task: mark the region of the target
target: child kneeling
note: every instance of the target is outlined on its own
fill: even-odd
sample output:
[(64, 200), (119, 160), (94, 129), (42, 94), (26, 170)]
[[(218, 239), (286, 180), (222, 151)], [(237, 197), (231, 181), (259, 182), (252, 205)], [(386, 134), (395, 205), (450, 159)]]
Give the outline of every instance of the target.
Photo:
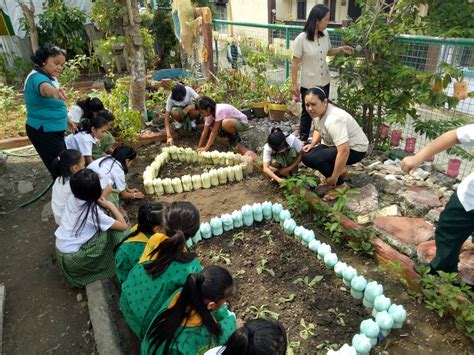
[[(60, 225), (55, 233), (56, 239), (56, 250), (58, 263), (64, 274), (67, 282), (72, 287), (83, 287), (97, 280), (113, 277), (115, 273), (113, 249), (123, 238), (128, 226), (118, 209), (109, 201), (102, 197), (103, 192), (101, 186), (99, 176), (91, 170), (86, 169), (77, 173), (70, 178), (70, 185), (73, 195), (67, 201)], [(108, 216), (105, 212), (107, 210), (112, 214), (113, 218)], [(106, 189), (111, 190), (110, 186)]]

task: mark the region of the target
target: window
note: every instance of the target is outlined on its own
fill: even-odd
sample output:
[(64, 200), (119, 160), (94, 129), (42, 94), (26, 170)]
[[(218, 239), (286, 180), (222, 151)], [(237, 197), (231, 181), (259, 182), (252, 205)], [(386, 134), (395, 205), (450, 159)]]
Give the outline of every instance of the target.
[(300, 20), (306, 20), (306, 0), (298, 0), (297, 3), (297, 19)]

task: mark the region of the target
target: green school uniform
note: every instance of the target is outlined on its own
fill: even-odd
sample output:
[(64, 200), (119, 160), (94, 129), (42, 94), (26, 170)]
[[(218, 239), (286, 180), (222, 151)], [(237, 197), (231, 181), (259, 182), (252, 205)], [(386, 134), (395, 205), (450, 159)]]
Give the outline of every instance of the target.
[(153, 261), (158, 256), (149, 257), (150, 252), (154, 250), (160, 243), (168, 238), (165, 234), (157, 233), (150, 238), (147, 243), (139, 261), (129, 273), (127, 278), (122, 285), (122, 292), (120, 298), (120, 308), (129, 326), (138, 337), (142, 339), (153, 318), (162, 306), (164, 302), (174, 291), (183, 286), (188, 275), (191, 273), (201, 272), (202, 268), (197, 258), (188, 263), (171, 262), (166, 271), (154, 279), (149, 275), (143, 266)]
[(100, 158), (108, 154), (107, 152), (116, 142), (116, 141), (112, 134), (108, 131), (104, 133), (104, 135), (100, 141), (95, 144), (93, 144), (92, 151), (92, 158), (95, 160)]
[(272, 160), (271, 165), (278, 164), (280, 168), (285, 168), (292, 164), (295, 161), (299, 154), (296, 150), (296, 149), (292, 147), (290, 149), (280, 153), (276, 153), (272, 154)]
[[(138, 262), (142, 254), (146, 244), (152, 235), (139, 232), (137, 235), (125, 240), (115, 252), (115, 268), (117, 280), (121, 286), (128, 276), (129, 273), (132, 269)], [(137, 228), (136, 224), (130, 231), (129, 235), (135, 232)]]
[[(170, 354), (195, 355), (201, 355), (211, 348), (225, 344), (228, 339), (236, 330), (236, 318), (234, 313), (229, 311), (226, 306), (222, 306), (218, 311), (211, 313), (220, 326), (221, 332), (220, 336), (217, 338), (211, 335), (207, 327), (203, 325), (200, 316), (194, 313), (182, 323), (177, 332), (178, 336), (173, 341), (170, 347)], [(151, 321), (150, 324), (165, 310), (172, 307), (176, 302), (182, 290), (178, 290), (167, 300)], [(141, 343), (141, 355), (154, 354), (154, 346), (150, 347), (150, 341), (146, 336)], [(165, 344), (162, 344), (156, 353), (161, 355)]]

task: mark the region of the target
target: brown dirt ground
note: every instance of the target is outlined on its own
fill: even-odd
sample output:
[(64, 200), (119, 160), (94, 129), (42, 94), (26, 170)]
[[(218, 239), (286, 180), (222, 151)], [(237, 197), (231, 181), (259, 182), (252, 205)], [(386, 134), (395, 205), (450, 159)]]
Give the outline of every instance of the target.
[[(79, 354), (91, 354), (95, 352), (94, 341), (91, 332), (84, 290), (68, 289), (60, 272), (53, 261), (54, 243), (52, 235), (55, 227), (53, 218), (46, 222), (41, 220), (42, 207), (50, 200), (50, 193), (25, 209), (16, 209), (20, 203), (36, 195), (49, 181), (49, 175), (38, 158), (10, 158), (4, 171), (0, 173), (0, 227), (2, 241), (0, 255), (0, 282), (5, 284), (7, 292), (3, 341), (3, 353), (8, 354), (62, 353)], [(228, 238), (215, 238), (198, 246), (203, 263), (208, 263), (208, 257), (213, 251), (223, 249), (231, 255), (231, 269), (237, 274), (237, 270), (248, 269), (242, 277), (236, 276), (240, 284), (240, 292), (233, 304), (243, 317), (250, 318), (250, 311), (246, 312), (248, 305), (270, 304), (270, 309), (278, 311), (292, 341), (298, 338), (300, 318), (314, 319), (318, 325), (315, 338), (310, 340), (311, 344), (319, 344), (323, 341), (345, 341), (349, 339), (355, 324), (360, 321), (362, 314), (357, 314), (354, 321), (350, 320), (349, 306), (354, 304), (345, 291), (338, 289), (342, 284), (321, 267), (318, 261), (293, 242), (291, 238), (285, 239), (275, 230), (277, 249), (270, 251), (264, 241), (250, 242), (251, 228), (243, 232), (249, 234), (247, 243), (251, 247), (241, 246), (228, 247)], [(402, 284), (379, 268), (371, 258), (356, 255), (350, 250), (336, 245), (323, 233), (316, 230), (319, 239), (331, 245), (342, 260), (351, 264), (362, 274), (383, 284), (387, 295), (407, 309), (408, 320), (403, 328), (394, 332), (381, 344), (377, 346), (376, 353), (403, 354), (437, 353), (442, 354), (472, 354), (473, 344), (456, 330), (451, 319), (438, 317), (409, 295)], [(282, 198), (277, 188), (259, 173), (255, 173), (241, 183), (181, 194), (152, 198), (163, 201), (190, 200), (200, 209), (202, 220), (208, 220), (213, 216), (232, 211), (247, 203), (268, 200), (281, 202)], [(343, 313), (348, 331), (333, 332), (330, 325), (335, 316), (325, 312), (327, 296), (302, 288), (291, 283), (295, 275), (317, 275), (324, 275), (324, 281), (331, 285), (334, 293), (327, 294), (342, 301), (332, 307)], [(265, 274), (259, 275), (253, 274), (260, 255), (265, 255), (276, 274), (284, 297), (293, 292), (298, 295), (293, 302), (277, 307), (273, 298), (272, 279)], [(158, 144), (139, 148), (139, 155), (129, 173), (129, 186), (142, 188), (142, 172), (158, 152)], [(20, 197), (17, 191), (17, 185), (20, 180), (33, 181), (34, 191)], [(139, 202), (125, 205), (133, 223)], [(290, 264), (280, 260), (280, 255), (292, 256), (296, 255), (307, 262), (294, 261)], [(311, 228), (311, 216), (307, 216), (298, 223)], [(84, 297), (79, 303), (76, 298), (79, 292)], [(308, 353), (316, 353), (315, 348)]]

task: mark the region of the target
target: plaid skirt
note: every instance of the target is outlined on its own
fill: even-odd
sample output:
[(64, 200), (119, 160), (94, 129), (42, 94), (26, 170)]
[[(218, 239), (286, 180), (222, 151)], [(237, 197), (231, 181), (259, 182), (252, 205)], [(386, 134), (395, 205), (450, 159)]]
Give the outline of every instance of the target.
[(95, 281), (108, 278), (115, 276), (115, 266), (113, 249), (129, 232), (119, 232), (110, 229), (104, 232), (99, 231), (75, 253), (63, 253), (56, 249), (57, 259), (59, 265), (69, 286), (81, 288)]

